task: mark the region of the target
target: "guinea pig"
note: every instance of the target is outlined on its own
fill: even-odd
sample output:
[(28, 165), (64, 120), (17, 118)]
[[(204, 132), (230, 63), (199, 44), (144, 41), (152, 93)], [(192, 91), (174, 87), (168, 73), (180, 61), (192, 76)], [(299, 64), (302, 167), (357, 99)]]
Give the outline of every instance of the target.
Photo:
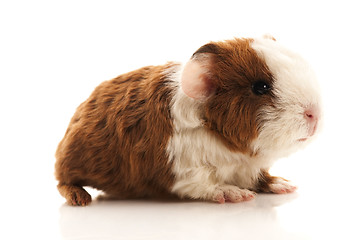
[(271, 37), (257, 38), (236, 38), (231, 40), (209, 43), (199, 48), (186, 64), (172, 62), (159, 66), (147, 66), (101, 83), (84, 103), (78, 107), (56, 152), (55, 176), (58, 181), (58, 190), (70, 205), (86, 206), (91, 202), (91, 197), (82, 186), (88, 186), (101, 190), (108, 196), (125, 199), (130, 198), (143, 198), (176, 197), (182, 199), (194, 199), (221, 203), (253, 200), (257, 192), (288, 193), (295, 191), (296, 187), (283, 178), (271, 176), (269, 170), (275, 160), (298, 150), (314, 139), (321, 119), (319, 88), (313, 71), (303, 58), (282, 46)]

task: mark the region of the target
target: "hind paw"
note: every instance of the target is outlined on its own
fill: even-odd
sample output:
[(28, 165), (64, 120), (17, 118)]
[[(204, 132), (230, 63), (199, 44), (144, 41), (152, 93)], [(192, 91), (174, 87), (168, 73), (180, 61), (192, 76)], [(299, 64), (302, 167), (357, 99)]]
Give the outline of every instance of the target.
[(74, 206), (85, 206), (90, 204), (92, 200), (91, 195), (85, 190), (81, 187), (76, 186), (64, 185), (60, 185), (59, 183), (58, 188), (58, 189), (62, 196), (66, 198), (68, 204)]

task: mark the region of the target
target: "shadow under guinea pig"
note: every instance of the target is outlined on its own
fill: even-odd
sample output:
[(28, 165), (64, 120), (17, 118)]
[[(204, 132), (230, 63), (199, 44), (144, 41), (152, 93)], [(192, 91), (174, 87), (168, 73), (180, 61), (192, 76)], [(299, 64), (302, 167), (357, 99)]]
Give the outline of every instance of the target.
[(297, 193), (280, 195), (266, 194), (259, 194), (255, 200), (236, 204), (218, 204), (205, 202), (168, 200), (170, 201), (140, 200), (96, 200), (86, 207), (72, 207), (65, 204), (60, 207), (60, 229), (63, 239), (161, 239), (195, 239), (199, 238), (216, 239), (233, 239), (237, 236), (243, 239), (257, 239), (267, 235), (269, 239), (286, 239), (291, 236), (281, 226), (278, 220), (276, 207), (289, 202), (298, 197)]

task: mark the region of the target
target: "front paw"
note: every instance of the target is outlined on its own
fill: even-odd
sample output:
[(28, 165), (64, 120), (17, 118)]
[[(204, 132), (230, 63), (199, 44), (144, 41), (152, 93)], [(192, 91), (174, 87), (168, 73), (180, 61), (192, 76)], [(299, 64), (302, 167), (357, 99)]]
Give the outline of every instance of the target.
[(255, 193), (249, 190), (245, 189), (241, 189), (235, 186), (229, 185), (221, 185), (216, 188), (213, 196), (212, 201), (214, 201), (220, 203), (230, 202), (235, 203), (252, 200), (255, 196)]
[(274, 193), (279, 194), (291, 193), (295, 191), (297, 188), (296, 186), (292, 184), (288, 181), (284, 179), (277, 177), (269, 185), (269, 190)]

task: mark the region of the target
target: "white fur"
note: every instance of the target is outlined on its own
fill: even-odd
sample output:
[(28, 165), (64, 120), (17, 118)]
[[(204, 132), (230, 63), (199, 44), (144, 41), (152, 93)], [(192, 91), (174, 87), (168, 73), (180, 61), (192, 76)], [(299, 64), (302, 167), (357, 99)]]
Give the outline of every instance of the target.
[[(230, 151), (218, 138), (204, 129), (200, 118), (202, 110), (202, 102), (193, 99), (187, 96), (182, 90), (180, 86), (180, 78), (183, 66), (178, 66), (179, 69), (171, 76), (174, 82), (176, 91), (172, 101), (171, 112), (174, 123), (174, 134), (168, 144), (168, 151), (170, 162), (173, 167), (173, 172), (176, 177), (176, 181), (171, 191), (182, 197), (187, 197), (201, 199), (215, 200), (221, 191), (226, 195), (228, 190), (232, 185), (242, 188), (253, 189), (261, 168), (268, 168), (271, 166), (269, 159), (259, 158), (252, 159), (252, 164), (250, 156)], [(243, 194), (249, 194), (249, 191), (237, 191)]]
[[(260, 134), (258, 138), (254, 143), (255, 149), (261, 149), (267, 155), (273, 155), (276, 157), (283, 157), (303, 146), (313, 138), (308, 136), (309, 132), (307, 121), (304, 117), (304, 111), (311, 106), (320, 109), (319, 87), (316, 80), (315, 74), (305, 60), (297, 54), (283, 47), (275, 41), (266, 38), (254, 39), (252, 47), (262, 59), (264, 59), (274, 78), (273, 90), (277, 98), (275, 108), (271, 107), (266, 107), (260, 112), (261, 117), (264, 121), (264, 125), (261, 128)], [(310, 139), (304, 142), (299, 142), (298, 140), (306, 137)]]
[[(252, 45), (260, 57), (264, 59), (275, 79), (274, 90), (277, 97), (276, 109), (269, 107), (262, 108), (258, 116), (262, 121), (259, 132), (259, 136), (252, 144), (254, 151), (260, 153), (252, 157), (243, 153), (230, 151), (216, 136), (205, 130), (201, 119), (202, 113), (202, 101), (198, 101), (187, 96), (182, 90), (181, 81), (184, 66), (176, 65), (169, 77), (173, 82), (175, 91), (171, 106), (171, 113), (174, 124), (174, 133), (169, 142), (167, 149), (169, 156), (169, 160), (176, 178), (172, 191), (182, 197), (220, 201), (219, 196), (222, 195), (236, 201), (250, 193), (240, 189), (254, 189), (257, 182), (261, 169), (268, 169), (278, 157), (286, 155), (302, 146), (304, 143), (297, 140), (308, 136), (307, 124), (303, 115), (304, 111), (307, 106), (319, 105), (318, 88), (314, 83), (314, 74), (302, 58), (280, 46), (277, 42), (269, 39), (256, 39)], [(280, 183), (273, 189), (279, 192), (282, 186), (287, 188), (286, 184)]]

